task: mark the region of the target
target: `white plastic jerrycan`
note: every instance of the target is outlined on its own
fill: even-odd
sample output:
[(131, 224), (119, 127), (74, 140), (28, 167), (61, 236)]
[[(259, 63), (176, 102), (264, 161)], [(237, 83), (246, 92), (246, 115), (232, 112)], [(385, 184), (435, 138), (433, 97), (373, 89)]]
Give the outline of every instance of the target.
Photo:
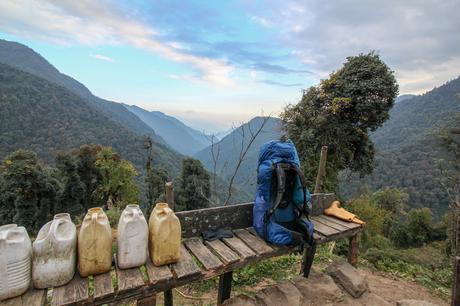
[(32, 246), (33, 255), (32, 276), (34, 287), (39, 288), (44, 288), (61, 286), (67, 283), (72, 279), (75, 272), (77, 245), (77, 233), (76, 228), (71, 219), (69, 214), (65, 213), (55, 215), (53, 220), (45, 224), (40, 230), (37, 237)]
[(117, 242), (118, 246), (117, 253), (117, 264), (120, 269), (134, 268), (145, 264), (148, 257), (148, 237), (149, 231), (146, 219), (143, 214), (138, 205), (130, 204), (124, 209), (119, 220)]
[(155, 266), (159, 266), (177, 262), (180, 257), (181, 233), (181, 227), (179, 219), (169, 207), (167, 203), (158, 203), (153, 209), (149, 219), (149, 242), (150, 256), (152, 261)]
[(30, 286), (31, 278), (31, 261), (32, 251), (30, 239), (25, 228), (21, 226), (18, 227), (16, 224), (10, 224), (8, 225), (0, 226), (0, 300), (2, 300), (20, 295), (27, 291)]

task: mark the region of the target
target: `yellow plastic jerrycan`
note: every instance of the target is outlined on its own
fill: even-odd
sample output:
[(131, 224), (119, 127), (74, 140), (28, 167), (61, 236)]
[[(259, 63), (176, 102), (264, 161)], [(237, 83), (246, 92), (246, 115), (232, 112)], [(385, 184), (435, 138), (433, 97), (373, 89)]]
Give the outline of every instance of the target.
[(108, 219), (102, 208), (97, 207), (95, 208), (90, 208), (84, 218), (78, 237), (78, 252), (79, 272), (82, 277), (104, 273), (110, 271), (112, 260), (112, 241), (110, 224)]
[(151, 260), (155, 266), (159, 266), (176, 262), (180, 259), (181, 228), (180, 221), (171, 209), (169, 208), (167, 203), (157, 203), (149, 218), (149, 247)]
[(9, 225), (0, 226), (0, 300), (2, 300), (20, 295), (27, 291), (30, 285), (31, 279), (31, 268), (32, 246), (29, 237), (25, 228), (21, 226), (19, 227), (15, 224), (7, 224)]
[(35, 288), (44, 288), (61, 286), (71, 281), (75, 273), (77, 246), (77, 233), (76, 228), (68, 213), (61, 213), (55, 215), (53, 220), (45, 224), (40, 230), (32, 246), (33, 254), (32, 277), (33, 283)]
[(145, 218), (138, 205), (133, 204), (129, 204), (123, 211), (120, 217), (118, 225), (117, 242), (118, 247), (117, 250), (117, 264), (120, 269), (134, 268), (145, 264), (148, 257), (148, 243), (149, 229)]

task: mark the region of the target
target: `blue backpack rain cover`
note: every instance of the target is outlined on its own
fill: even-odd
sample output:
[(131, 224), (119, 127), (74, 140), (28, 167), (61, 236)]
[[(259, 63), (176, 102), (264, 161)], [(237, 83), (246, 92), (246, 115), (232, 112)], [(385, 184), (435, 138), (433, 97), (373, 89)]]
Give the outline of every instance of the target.
[(311, 208), (310, 199), (310, 194), (305, 185), (305, 180), (303, 175), (300, 170), (300, 161), (295, 147), (291, 140), (283, 141), (277, 141), (267, 142), (261, 147), (258, 162), (258, 182), (253, 211), (253, 226), (259, 235), (264, 238), (267, 242), (283, 245), (291, 245), (297, 243), (300, 235), (302, 242), (313, 242), (313, 225), (308, 218), (308, 214)]

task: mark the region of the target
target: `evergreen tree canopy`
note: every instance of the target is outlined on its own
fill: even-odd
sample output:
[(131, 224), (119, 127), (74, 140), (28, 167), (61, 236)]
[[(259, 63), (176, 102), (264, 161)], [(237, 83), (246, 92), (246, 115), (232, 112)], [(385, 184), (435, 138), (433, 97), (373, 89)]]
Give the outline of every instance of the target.
[(54, 208), (58, 186), (51, 176), (51, 172), (38, 160), (36, 154), (30, 151), (22, 150), (18, 150), (5, 158), (0, 168), (0, 222), (3, 224), (12, 222), (24, 226), (30, 231), (36, 231), (49, 219), (50, 215), (54, 213)]
[(374, 52), (369, 54), (349, 57), (341, 69), (331, 74), (329, 78), (321, 81), (318, 86), (312, 87), (304, 92), (301, 100), (298, 104), (288, 106), (281, 117), (285, 123), (288, 135), (295, 143), (302, 161), (309, 184), (313, 185), (320, 153), (321, 146), (328, 145), (327, 178), (326, 186), (331, 192), (337, 185), (337, 175), (340, 170), (349, 169), (364, 175), (370, 173), (373, 167), (374, 155), (373, 143), (369, 138), (369, 132), (374, 131), (388, 119), (388, 113), (393, 105), (398, 92), (398, 86), (392, 71), (388, 67)]
[(176, 198), (179, 210), (190, 210), (208, 207), (209, 203), (208, 199), (210, 194), (210, 175), (204, 168), (200, 161), (192, 158), (183, 159), (179, 187)]

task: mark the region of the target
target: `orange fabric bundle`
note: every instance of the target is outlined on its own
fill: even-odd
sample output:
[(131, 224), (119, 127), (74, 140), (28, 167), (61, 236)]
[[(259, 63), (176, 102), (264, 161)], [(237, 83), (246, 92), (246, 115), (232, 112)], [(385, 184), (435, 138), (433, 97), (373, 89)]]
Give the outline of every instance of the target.
[(339, 201), (334, 201), (329, 208), (325, 209), (324, 212), (325, 215), (331, 216), (350, 222), (354, 222), (360, 224), (365, 224), (365, 222), (359, 219), (358, 218), (355, 214), (351, 213), (340, 207), (341, 205)]

